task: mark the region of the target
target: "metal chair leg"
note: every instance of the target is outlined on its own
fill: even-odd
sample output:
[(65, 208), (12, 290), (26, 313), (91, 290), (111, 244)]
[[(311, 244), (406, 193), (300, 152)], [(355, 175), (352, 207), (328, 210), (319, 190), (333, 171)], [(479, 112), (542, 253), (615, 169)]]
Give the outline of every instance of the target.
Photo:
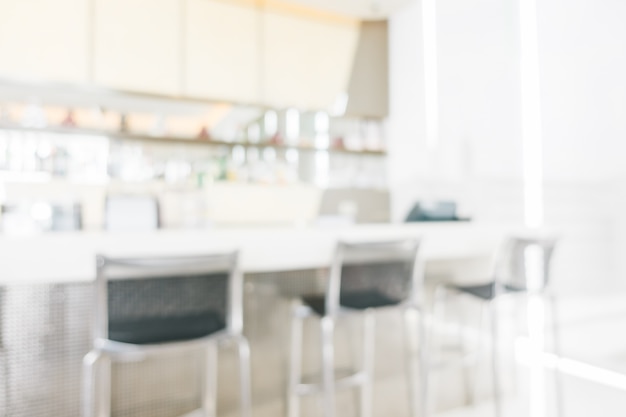
[(298, 316), (297, 310), (298, 306), (294, 304), (292, 313), (291, 322), (290, 347), (288, 381), (287, 404), (287, 417), (298, 417), (300, 412), (300, 399), (297, 390), (300, 383), (302, 363), (303, 326), (303, 319)]
[(237, 343), (239, 357), (240, 397), (240, 405), (241, 409), (240, 413), (241, 417), (250, 417), (251, 413), (251, 375), (250, 362), (250, 348), (247, 339), (243, 336), (238, 336)]
[[(422, 312), (415, 308), (408, 308), (404, 310), (405, 334), (405, 347), (408, 375), (410, 414), (411, 417), (425, 417), (427, 414), (428, 363), (426, 337), (426, 329), (424, 317)], [(416, 339), (416, 327), (418, 331), (417, 332), (418, 339)]]
[(457, 313), (458, 318), (457, 321), (457, 330), (458, 342), (462, 359), (462, 367), (465, 402), (466, 405), (475, 404), (475, 396), (472, 382), (475, 377), (475, 365), (465, 361), (469, 359), (473, 359), (470, 352), (467, 347), (467, 324), (464, 320), (465, 316), (462, 311)]
[(486, 318), (489, 314), (489, 304), (484, 302), (480, 304), (480, 308), (478, 328), (478, 336), (476, 350), (476, 360), (474, 368), (473, 395), (474, 400), (477, 401), (480, 397), (480, 393), (479, 388), (481, 385), (478, 371), (484, 357), (485, 349), (485, 334), (484, 327), (487, 320)]
[(360, 391), (360, 405), (361, 417), (371, 417), (372, 413), (373, 390), (375, 351), (375, 317), (373, 312), (366, 310), (363, 314), (364, 318), (363, 325), (363, 346), (362, 371), (364, 374), (364, 380)]
[(90, 352), (84, 357), (83, 362), (82, 398), (81, 411), (82, 417), (110, 417), (111, 413), (111, 363), (110, 358), (95, 350)]
[(420, 408), (420, 415), (424, 417), (428, 416), (429, 394), (428, 388), (429, 388), (427, 381), (428, 370), (430, 366), (430, 355), (428, 337), (428, 333), (426, 325), (425, 310), (418, 310), (419, 334), (419, 359), (420, 379), (419, 383), (421, 388), (420, 393), (420, 406), (415, 408)]
[(0, 385), (1, 383), (0, 389), (1, 403), (4, 410), (9, 410), (10, 405), (9, 386), (10, 377), (9, 374), (10, 371), (8, 366), (7, 353), (4, 348), (0, 348), (0, 379), (1, 377)]
[(203, 412), (206, 417), (215, 417), (217, 408), (217, 387), (218, 347), (217, 343), (213, 343), (205, 348), (204, 363), (204, 367), (201, 402)]
[(410, 411), (410, 417), (418, 417), (418, 394), (419, 390), (418, 383), (418, 366), (423, 366), (417, 363), (417, 356), (418, 342), (416, 339), (416, 331), (415, 333), (416, 324), (415, 309), (408, 308), (403, 311), (405, 346), (405, 355), (408, 373), (408, 392)]
[(324, 399), (324, 417), (334, 417), (335, 411), (335, 394), (334, 361), (334, 318), (327, 316), (320, 319), (321, 329), (322, 359), (322, 379)]
[(502, 417), (502, 406), (500, 393), (499, 368), (498, 339), (498, 326), (497, 317), (496, 302), (492, 300), (489, 304), (490, 314), (491, 338), (492, 377), (495, 417)]
[[(441, 339), (435, 334), (436, 328), (435, 323), (437, 320), (445, 324), (446, 312), (446, 305), (448, 293), (448, 289), (442, 285), (436, 287), (434, 294), (434, 303), (432, 309), (431, 321), (428, 330), (428, 334), (425, 338), (427, 352), (440, 352)], [(424, 384), (427, 388), (428, 398), (426, 402), (423, 406), (425, 410), (425, 415), (429, 414), (432, 404), (437, 397), (437, 382), (433, 382), (432, 369), (435, 363), (431, 363), (429, 357), (429, 361), (424, 363)]]
[(99, 353), (91, 351), (83, 359), (82, 381), (81, 392), (81, 417), (95, 417), (96, 390), (95, 367), (95, 363), (98, 361)]
[(548, 295), (551, 310), (550, 313), (552, 323), (551, 324), (550, 329), (552, 333), (553, 343), (553, 351), (556, 357), (556, 365), (554, 370), (555, 386), (555, 393), (557, 413), (557, 417), (563, 417), (564, 413), (564, 400), (563, 387), (562, 374), (559, 367), (560, 359), (562, 355), (560, 337), (560, 324), (558, 318), (558, 304), (556, 298), (552, 293)]

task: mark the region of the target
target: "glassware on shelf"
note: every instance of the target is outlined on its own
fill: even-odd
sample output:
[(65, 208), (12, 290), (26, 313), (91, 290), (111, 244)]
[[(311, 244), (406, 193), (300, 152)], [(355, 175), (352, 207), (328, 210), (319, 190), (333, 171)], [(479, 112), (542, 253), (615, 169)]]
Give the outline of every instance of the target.
[(324, 112), (317, 112), (314, 119), (315, 139), (315, 149), (328, 149), (330, 145), (330, 119), (328, 113)]
[(284, 113), (284, 134), (285, 140), (287, 144), (296, 145), (298, 144), (300, 133), (300, 114), (298, 110), (293, 108), (289, 108)]
[[(287, 149), (280, 152), (275, 161), (275, 178), (277, 183), (282, 184), (292, 184), (298, 182), (297, 160), (298, 156), (296, 151), (293, 149)], [(295, 158), (293, 157), (295, 152)]]
[(260, 142), (261, 134), (261, 128), (259, 124), (255, 123), (248, 126), (247, 131), (247, 139), (249, 143), (254, 143), (252, 144), (258, 143)]
[(21, 118), (21, 122), (22, 126), (26, 127), (37, 128), (43, 128), (47, 126), (47, 121), (45, 113), (41, 105), (37, 102), (33, 102), (25, 108)]
[(373, 151), (379, 151), (383, 149), (383, 137), (382, 126), (381, 122), (370, 120), (363, 121), (365, 133), (364, 139), (365, 145), (365, 149)]
[(167, 120), (164, 114), (159, 114), (154, 117), (150, 131), (150, 135), (158, 137), (161, 136), (165, 136), (167, 132)]
[[(39, 105), (35, 99), (25, 103), (0, 103), (0, 121), (13, 118), (29, 128), (43, 128), (41, 137), (30, 144), (21, 128), (11, 133), (6, 125), (0, 128), (5, 134), (4, 146), (0, 143), (0, 170), (13, 170), (17, 172), (42, 172), (59, 177), (113, 179), (125, 181), (163, 181), (171, 185), (183, 185), (197, 188), (214, 181), (231, 181), (257, 183), (291, 183), (299, 181), (325, 186), (378, 186), (385, 181), (382, 165), (362, 159), (371, 154), (374, 159), (385, 160), (373, 152), (384, 148), (383, 121), (331, 115), (322, 111), (301, 111), (295, 108), (276, 110), (255, 107), (217, 104), (200, 108), (194, 104), (172, 110), (172, 106), (134, 109), (130, 105), (106, 110), (97, 106)], [(44, 129), (48, 126), (77, 127), (73, 135), (52, 133)], [(190, 144), (194, 139), (205, 139), (206, 145)]]
[(227, 179), (230, 181), (237, 181), (244, 182), (248, 181), (248, 174), (245, 162), (246, 162), (246, 152), (244, 147), (240, 145), (233, 147), (231, 151), (231, 158), (230, 163), (228, 167), (228, 172)]
[(192, 171), (191, 166), (187, 161), (176, 159), (172, 159), (167, 161), (165, 165), (165, 173), (164, 178), (167, 183), (173, 184), (185, 182), (189, 178)]
[(269, 110), (264, 113), (262, 121), (262, 130), (263, 128), (262, 136), (264, 141), (268, 142), (276, 139), (279, 134), (278, 125), (278, 113), (273, 110)]

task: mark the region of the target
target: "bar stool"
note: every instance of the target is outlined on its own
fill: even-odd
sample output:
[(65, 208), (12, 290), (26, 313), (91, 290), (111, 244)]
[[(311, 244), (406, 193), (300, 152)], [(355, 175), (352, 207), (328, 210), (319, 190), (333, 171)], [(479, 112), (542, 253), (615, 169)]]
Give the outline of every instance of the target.
[[(449, 295), (465, 296), (470, 299), (481, 303), (481, 326), (484, 315), (489, 315), (494, 403), (496, 417), (502, 417), (502, 405), (500, 396), (498, 343), (498, 328), (497, 301), (505, 296), (538, 296), (549, 301), (551, 311), (549, 315), (552, 321), (548, 327), (552, 332), (554, 354), (558, 356), (560, 352), (558, 321), (556, 319), (556, 303), (555, 298), (548, 285), (550, 281), (550, 268), (557, 239), (553, 237), (537, 236), (520, 236), (507, 238), (499, 249), (495, 257), (490, 280), (486, 283), (473, 285), (465, 285), (443, 284), (437, 287), (435, 295), (434, 314), (435, 318), (442, 311), (441, 307), (447, 303)], [(555, 378), (558, 414), (562, 416), (562, 391), (558, 370)], [(466, 366), (471, 365), (472, 361), (463, 360), (461, 365)], [(466, 379), (465, 391), (469, 392)]]
[(97, 273), (93, 348), (84, 358), (83, 367), (82, 417), (109, 417), (111, 413), (111, 360), (139, 360), (162, 353), (206, 350), (206, 366), (203, 370), (202, 407), (188, 415), (214, 417), (216, 412), (217, 349), (220, 343), (233, 341), (238, 348), (241, 416), (250, 416), (250, 370), (249, 345), (242, 333), (242, 276), (237, 265), (237, 252), (223, 254), (181, 257), (137, 258), (132, 259), (97, 256)]
[[(371, 417), (372, 386), (374, 375), (374, 333), (375, 321), (374, 310), (387, 307), (400, 307), (404, 313), (408, 341), (407, 354), (412, 359), (416, 350), (415, 334), (419, 331), (419, 341), (422, 345), (419, 350), (421, 379), (419, 386), (422, 392), (418, 392), (418, 374), (415, 360), (410, 360), (410, 395), (412, 414), (417, 415), (418, 408), (425, 410), (424, 364), (426, 360), (424, 319), (419, 298), (422, 287), (423, 276), (417, 261), (419, 240), (412, 239), (392, 242), (353, 243), (342, 242), (338, 244), (330, 269), (325, 294), (305, 295), (294, 302), (291, 319), (291, 334), (288, 385), (287, 411), (288, 417), (297, 417), (300, 412), (300, 396), (321, 393), (324, 399), (324, 417), (332, 417), (335, 413), (335, 389), (360, 386), (360, 413), (362, 417)], [(340, 379), (335, 378), (334, 339), (335, 323), (341, 316), (355, 314), (363, 316), (363, 358), (360, 370)], [(301, 368), (303, 336), (302, 332), (303, 320), (308, 317), (319, 317), (321, 333), (322, 374), (319, 382), (306, 384), (302, 382)], [(419, 319), (416, 326), (415, 318)]]

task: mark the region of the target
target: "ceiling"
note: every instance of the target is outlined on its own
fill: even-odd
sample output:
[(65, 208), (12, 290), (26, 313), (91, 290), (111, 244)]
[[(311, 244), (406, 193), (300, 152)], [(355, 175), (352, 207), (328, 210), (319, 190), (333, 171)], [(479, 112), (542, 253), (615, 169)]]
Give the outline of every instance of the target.
[(354, 17), (363, 20), (380, 20), (385, 19), (397, 10), (414, 0), (289, 0), (290, 2), (300, 4), (318, 9), (322, 9)]

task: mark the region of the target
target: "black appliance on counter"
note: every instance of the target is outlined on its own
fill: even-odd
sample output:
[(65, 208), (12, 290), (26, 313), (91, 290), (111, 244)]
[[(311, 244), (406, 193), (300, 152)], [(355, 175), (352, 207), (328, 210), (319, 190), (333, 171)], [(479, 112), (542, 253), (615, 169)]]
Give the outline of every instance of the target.
[(452, 201), (436, 201), (434, 202), (417, 202), (410, 211), (405, 221), (408, 222), (422, 222), (445, 221), (469, 221), (469, 218), (460, 218), (457, 214), (457, 204)]

